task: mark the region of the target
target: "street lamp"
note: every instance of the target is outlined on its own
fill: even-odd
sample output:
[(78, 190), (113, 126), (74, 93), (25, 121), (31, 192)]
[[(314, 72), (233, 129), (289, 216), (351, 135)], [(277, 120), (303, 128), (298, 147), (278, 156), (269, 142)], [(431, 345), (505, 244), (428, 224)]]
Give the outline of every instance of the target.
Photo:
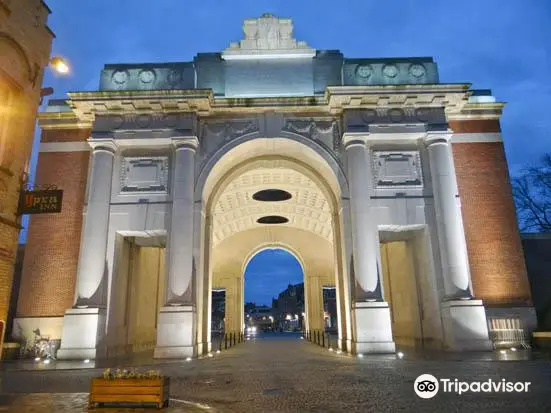
[[(62, 75), (66, 75), (70, 72), (70, 68), (67, 60), (59, 56), (54, 56), (56, 57), (51, 58), (49, 64), (53, 71)], [(54, 93), (54, 89), (50, 87), (44, 87), (46, 88), (41, 88), (40, 93), (40, 105), (42, 105), (44, 97), (52, 95)]]
[(66, 59), (63, 58), (59, 56), (55, 56), (49, 62), (52, 69), (56, 72), (60, 74), (65, 74), (69, 73), (70, 69), (69, 65)]

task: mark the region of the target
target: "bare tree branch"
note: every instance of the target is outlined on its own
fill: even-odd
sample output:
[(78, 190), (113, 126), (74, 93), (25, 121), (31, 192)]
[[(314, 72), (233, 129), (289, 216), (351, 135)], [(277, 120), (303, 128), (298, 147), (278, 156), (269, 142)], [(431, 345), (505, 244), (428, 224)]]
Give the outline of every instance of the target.
[(534, 232), (551, 232), (551, 154), (544, 155), (540, 164), (526, 168), (522, 171), (520, 175), (512, 179), (513, 194), (521, 231)]

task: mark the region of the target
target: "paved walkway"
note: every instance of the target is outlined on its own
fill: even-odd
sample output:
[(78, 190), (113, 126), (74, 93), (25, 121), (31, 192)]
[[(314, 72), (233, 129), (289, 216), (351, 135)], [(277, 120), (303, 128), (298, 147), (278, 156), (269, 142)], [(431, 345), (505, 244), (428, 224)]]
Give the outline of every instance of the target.
[[(271, 335), (239, 345), (212, 358), (167, 364), (158, 366), (165, 374), (171, 376), (171, 405), (166, 412), (325, 412), (453, 412), (466, 411), (489, 412), (551, 412), (551, 364), (545, 360), (511, 361), (512, 357), (524, 358), (522, 351), (498, 356), (510, 361), (489, 361), (489, 353), (485, 357), (465, 355), (433, 359), (408, 359), (408, 353), (402, 360), (392, 356), (374, 356), (355, 358), (329, 351), (300, 340), (298, 336), (275, 336)], [(85, 412), (90, 377), (101, 375), (101, 370), (92, 368), (76, 370), (31, 371), (4, 370), (1, 374), (0, 410), (23, 413), (34, 411), (49, 412)], [(501, 380), (531, 382), (529, 393), (502, 393), (498, 394), (472, 393), (460, 395), (441, 392), (431, 399), (426, 400), (416, 397), (413, 388), (414, 379), (425, 372), (440, 378), (448, 378), (468, 381)], [(146, 411), (103, 408), (90, 411), (107, 412)]]

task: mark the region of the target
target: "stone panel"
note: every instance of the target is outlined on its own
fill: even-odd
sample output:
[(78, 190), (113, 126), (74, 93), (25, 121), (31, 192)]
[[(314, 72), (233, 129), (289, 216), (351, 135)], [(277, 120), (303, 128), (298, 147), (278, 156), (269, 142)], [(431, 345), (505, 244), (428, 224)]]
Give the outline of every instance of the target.
[(236, 97), (289, 96), (310, 96), (314, 95), (313, 86), (313, 64), (312, 59), (272, 59), (266, 60), (228, 61), (225, 64), (225, 97), (229, 98)]
[(166, 155), (159, 157), (125, 157), (121, 159), (120, 181), (120, 192), (157, 192), (168, 193), (169, 159)]
[(373, 168), (374, 186), (380, 188), (419, 187), (423, 185), (420, 156), (418, 151), (402, 151), (398, 152), (384, 151), (373, 151)]

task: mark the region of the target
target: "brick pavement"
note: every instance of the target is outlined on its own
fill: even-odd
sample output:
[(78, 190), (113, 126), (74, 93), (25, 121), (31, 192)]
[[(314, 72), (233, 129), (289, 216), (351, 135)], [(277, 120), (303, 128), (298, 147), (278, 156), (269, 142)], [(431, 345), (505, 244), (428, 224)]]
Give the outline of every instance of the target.
[[(551, 398), (547, 395), (551, 384), (551, 364), (546, 360), (502, 361), (487, 361), (488, 356), (456, 355), (430, 360), (405, 358), (401, 361), (392, 356), (371, 356), (360, 359), (337, 354), (294, 337), (272, 337), (246, 342), (212, 358), (157, 366), (166, 374), (171, 376), (171, 407), (165, 410), (171, 412), (187, 411), (236, 412), (410, 412), (454, 412), (464, 411), (491, 412), (551, 412)], [(99, 369), (84, 370), (32, 371), (2, 371), (2, 389), (4, 397), (0, 402), (8, 411), (24, 413), (33, 411), (74, 412), (86, 412), (86, 395), (90, 378), (101, 373)], [(430, 373), (437, 377), (470, 381), (487, 379), (532, 382), (529, 393), (515, 394), (440, 394), (429, 400), (419, 399), (413, 392), (413, 381), (422, 373)], [(117, 409), (96, 409), (104, 412), (141, 411)]]

